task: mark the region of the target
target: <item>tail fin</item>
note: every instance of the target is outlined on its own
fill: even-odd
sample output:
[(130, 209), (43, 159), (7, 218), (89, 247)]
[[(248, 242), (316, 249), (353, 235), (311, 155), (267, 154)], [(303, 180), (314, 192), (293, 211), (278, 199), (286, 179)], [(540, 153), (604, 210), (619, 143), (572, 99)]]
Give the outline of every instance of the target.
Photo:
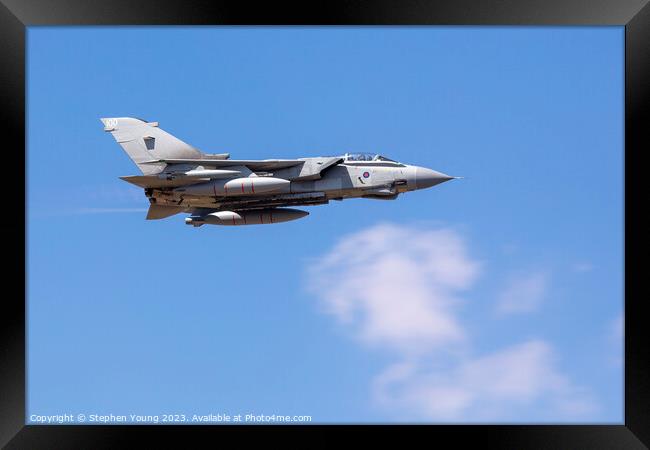
[(159, 159), (196, 159), (201, 158), (202, 152), (159, 128), (157, 122), (147, 122), (140, 119), (127, 117), (119, 118), (104, 118), (100, 119), (104, 125), (104, 130), (111, 133), (115, 139), (139, 168), (144, 175), (149, 175), (161, 172), (166, 164), (141, 164), (144, 162)]

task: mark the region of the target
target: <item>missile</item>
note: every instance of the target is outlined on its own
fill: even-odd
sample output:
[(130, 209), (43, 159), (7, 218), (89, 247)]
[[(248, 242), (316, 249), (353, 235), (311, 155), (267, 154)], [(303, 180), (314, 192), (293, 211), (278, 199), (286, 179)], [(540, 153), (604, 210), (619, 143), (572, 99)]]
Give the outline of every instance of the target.
[(236, 212), (232, 211), (221, 211), (215, 212), (202, 216), (193, 216), (185, 219), (185, 224), (197, 227), (204, 224), (223, 225), (229, 226), (240, 225), (269, 224), (286, 222), (302, 218), (310, 214), (306, 211), (287, 208), (266, 208), (268, 209), (249, 210)]
[(203, 196), (237, 196), (276, 193), (289, 193), (290, 181), (283, 179), (271, 177), (247, 177), (228, 180), (218, 180), (187, 186), (178, 187), (173, 191), (184, 195)]

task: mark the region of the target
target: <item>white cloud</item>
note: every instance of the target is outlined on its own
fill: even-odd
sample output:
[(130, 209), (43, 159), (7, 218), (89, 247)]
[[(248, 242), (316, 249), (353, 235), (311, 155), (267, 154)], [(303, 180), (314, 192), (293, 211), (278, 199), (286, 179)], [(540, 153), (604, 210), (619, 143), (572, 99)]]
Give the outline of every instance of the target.
[(416, 353), (464, 341), (465, 334), (453, 312), (459, 301), (455, 294), (471, 285), (478, 275), (480, 264), (468, 258), (463, 240), (454, 231), (446, 229), (421, 230), (391, 225), (381, 225), (345, 238), (319, 263), (312, 267), (312, 290), (322, 298), (324, 309), (355, 329), (357, 337), (369, 344), (389, 346), (405, 353)]
[[(425, 229), (398, 225), (383, 224), (343, 238), (335, 247), (310, 268), (309, 289), (320, 298), (323, 311), (333, 316), (362, 343), (381, 349), (391, 349), (397, 361), (381, 372), (372, 382), (374, 400), (388, 411), (393, 411), (397, 420), (472, 421), (577, 420), (591, 415), (598, 408), (589, 395), (575, 386), (556, 367), (555, 354), (550, 344), (541, 340), (530, 340), (481, 355), (473, 355), (471, 334), (461, 323), (459, 312), (465, 301), (461, 295), (473, 286), (481, 271), (482, 264), (470, 256), (466, 241), (461, 234), (450, 228)], [(524, 299), (529, 309), (537, 305), (545, 292), (546, 275), (534, 274), (514, 281), (499, 299), (507, 304), (515, 298)], [(535, 417), (531, 417), (530, 410), (536, 411)]]
[(390, 367), (375, 379), (374, 392), (379, 403), (389, 409), (395, 409), (395, 417), (417, 418), (445, 422), (477, 422), (498, 421), (531, 422), (535, 421), (580, 420), (597, 410), (597, 406), (588, 394), (575, 387), (555, 366), (555, 356), (550, 344), (540, 340), (532, 340), (475, 358), (461, 358), (449, 367), (443, 368), (428, 367), (424, 362), (408, 365), (399, 364)]
[(530, 274), (520, 275), (511, 280), (498, 297), (497, 312), (501, 314), (508, 314), (532, 312), (538, 309), (541, 304), (546, 293), (548, 281), (548, 277), (545, 273), (538, 272)]

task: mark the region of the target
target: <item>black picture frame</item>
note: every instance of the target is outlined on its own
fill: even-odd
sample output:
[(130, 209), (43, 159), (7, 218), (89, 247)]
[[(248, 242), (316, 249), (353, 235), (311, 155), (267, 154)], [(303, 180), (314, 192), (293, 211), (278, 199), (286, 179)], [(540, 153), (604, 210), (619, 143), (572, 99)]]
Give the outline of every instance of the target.
[[(25, 315), (26, 285), (26, 215), (18, 216), (16, 204), (26, 202), (25, 65), (26, 27), (44, 25), (294, 25), (579, 25), (625, 25), (625, 417), (622, 425), (487, 425), (360, 427), (365, 434), (384, 439), (388, 430), (406, 431), (425, 435), (429, 442), (451, 441), (456, 447), (475, 442), (494, 447), (521, 448), (646, 448), (650, 443), (650, 376), (647, 350), (648, 332), (644, 324), (643, 307), (648, 289), (641, 286), (640, 266), (646, 249), (640, 238), (647, 222), (640, 216), (643, 183), (641, 157), (648, 149), (648, 100), (650, 64), (650, 7), (647, 0), (537, 0), (431, 1), (421, 0), (278, 3), (236, 1), (166, 0), (0, 0), (0, 127), (2, 131), (5, 192), (5, 216), (0, 223), (4, 238), (3, 291), (0, 372), (0, 444), (12, 448), (114, 448), (146, 435), (150, 447), (170, 442), (170, 437), (179, 433), (182, 439), (205, 438), (214, 439), (214, 433), (232, 432), (239, 439), (252, 428), (237, 426), (137, 426), (25, 425), (26, 366)], [(277, 430), (316, 430), (321, 444), (327, 439), (323, 425), (301, 425), (294, 427), (256, 426), (264, 434), (275, 435)], [(608, 183), (607, 174), (594, 174), (593, 183)]]

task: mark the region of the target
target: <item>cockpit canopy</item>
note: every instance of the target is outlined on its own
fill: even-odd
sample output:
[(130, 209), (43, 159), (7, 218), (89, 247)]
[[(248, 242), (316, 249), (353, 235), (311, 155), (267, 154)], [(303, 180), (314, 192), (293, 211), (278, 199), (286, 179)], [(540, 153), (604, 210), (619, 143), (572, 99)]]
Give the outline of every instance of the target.
[(345, 161), (382, 161), (397, 162), (391, 159), (390, 159), (378, 154), (372, 153), (366, 153), (362, 152), (360, 153), (346, 153), (343, 157)]

